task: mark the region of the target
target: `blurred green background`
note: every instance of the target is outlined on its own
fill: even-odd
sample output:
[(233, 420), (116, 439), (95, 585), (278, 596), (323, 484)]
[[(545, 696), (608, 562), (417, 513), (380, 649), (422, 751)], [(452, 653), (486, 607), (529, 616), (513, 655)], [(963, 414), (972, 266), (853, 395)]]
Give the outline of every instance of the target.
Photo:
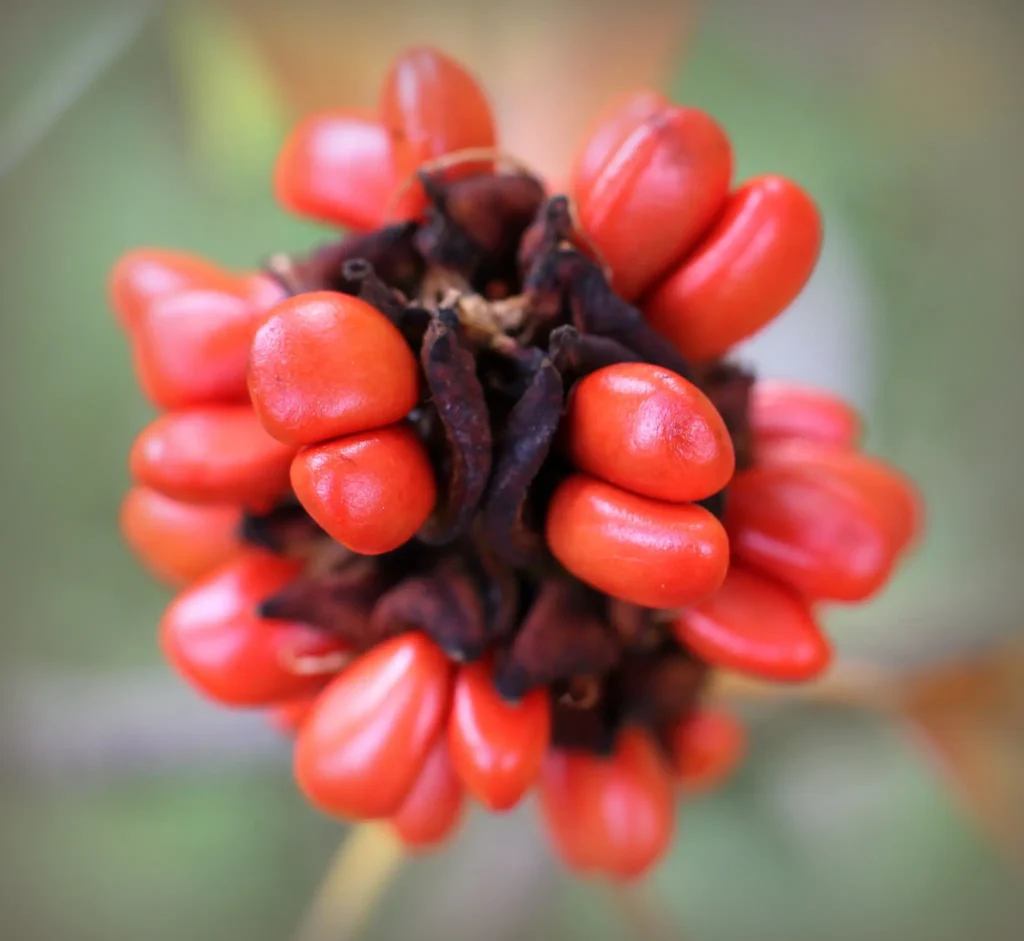
[(404, 866), (361, 931), (367, 939), (697, 938), (702, 939), (1020, 938), (1024, 803), (1024, 671), (1019, 654), (1024, 560), (1020, 362), (1024, 341), (1023, 6), (1014, 0), (727, 0), (701, 5), (527, 3), (470, 10), (440, 1), (428, 10), (391, 4), (223, 5), (0, 4), (0, 397), (3, 413), (2, 633), (0, 637), (0, 822), (8, 844), (0, 893), (0, 938), (283, 939), (296, 927), (344, 831), (306, 808), (289, 782), (288, 751), (257, 716), (228, 715), (197, 702), (161, 665), (153, 630), (168, 595), (136, 568), (116, 533), (117, 506), (127, 484), (125, 453), (149, 412), (135, 391), (125, 345), (106, 309), (104, 274), (119, 252), (138, 243), (185, 247), (241, 267), (323, 236), (275, 208), (267, 181), (288, 122), (307, 107), (366, 100), (393, 54), (415, 37), (450, 47), (487, 82), (513, 138), (505, 143), (541, 162), (564, 156), (556, 130), (580, 127), (593, 111), (587, 89), (627, 84), (648, 71), (680, 100), (711, 109), (734, 138), (741, 177), (770, 169), (800, 179), (823, 204), (828, 239), (821, 270), (792, 312), (745, 351), (771, 373), (810, 378), (848, 393), (869, 413), (871, 447), (918, 479), (930, 504), (931, 532), (922, 550), (878, 604), (833, 616), (840, 647), (848, 656), (920, 677), (896, 718), (865, 703), (750, 701), (753, 755), (728, 789), (684, 808), (674, 856), (642, 887), (623, 893), (565, 877), (543, 847), (531, 806), (507, 820), (474, 818), (446, 852)]

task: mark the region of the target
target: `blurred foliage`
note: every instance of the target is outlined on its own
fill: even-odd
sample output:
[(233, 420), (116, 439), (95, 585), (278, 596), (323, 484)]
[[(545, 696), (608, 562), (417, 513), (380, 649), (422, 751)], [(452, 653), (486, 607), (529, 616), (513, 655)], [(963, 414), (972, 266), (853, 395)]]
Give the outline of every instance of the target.
[[(835, 21), (790, 2), (720, 4), (708, 15), (683, 72), (681, 96), (718, 114), (736, 142), (740, 175), (771, 169), (801, 178), (855, 233), (882, 302), (877, 321), (882, 384), (872, 421), (874, 445), (920, 480), (932, 506), (933, 530), (919, 557), (881, 603), (836, 617), (844, 647), (915, 660), (1019, 630), (1024, 509), (1015, 479), (1024, 446), (1014, 411), (1024, 289), (1019, 276), (1021, 127), (1005, 119), (1016, 101), (1013, 44), (993, 2), (909, 17), (884, 3), (828, 4)], [(252, 49), (224, 18), (194, 5), (181, 17), (153, 16), (134, 41), (126, 16), (86, 4), (60, 17), (18, 12), (0, 33), (0, 155), (0, 224), (4, 237), (2, 290), (5, 521), (2, 530), (5, 670), (160, 668), (152, 631), (165, 596), (131, 562), (114, 528), (130, 439), (150, 414), (135, 391), (123, 341), (105, 310), (103, 273), (125, 247), (145, 243), (187, 247), (234, 265), (251, 265), (278, 247), (306, 247), (322, 234), (276, 209), (267, 184), (282, 125), (281, 101)], [(542, 848), (531, 807), (509, 820), (474, 817), (455, 847), (403, 868), (367, 927), (366, 938), (496, 939), (673, 937), (679, 924), (690, 939), (1015, 937), (1022, 912), (1011, 872), (978, 834), (910, 736), (882, 717), (814, 706), (756, 709), (752, 760), (726, 791), (683, 808), (675, 855), (647, 885), (625, 894), (567, 878)], [(176, 773), (103, 786), (13, 778), (3, 784), (0, 820), (17, 859), (3, 889), (5, 934), (64, 938), (282, 938), (296, 924), (343, 830), (302, 806), (282, 762), (264, 773)], [(960, 770), (981, 757), (1009, 754), (1017, 725), (1003, 723), (1001, 737), (962, 730), (965, 695), (917, 700), (913, 716)], [(991, 729), (1001, 704), (975, 714), (975, 729)], [(32, 101), (48, 104), (26, 119)]]
[(17, 855), (5, 873), (3, 908), (4, 937), (107, 941), (139, 937), (151, 941), (178, 941), (182, 938), (284, 939), (298, 922), (309, 891), (325, 867), (341, 831), (295, 804), (291, 779), (283, 772), (272, 776), (217, 775), (197, 776), (169, 775), (159, 779), (130, 781), (100, 790), (62, 787), (57, 791), (29, 789), (1, 792), (0, 824)]

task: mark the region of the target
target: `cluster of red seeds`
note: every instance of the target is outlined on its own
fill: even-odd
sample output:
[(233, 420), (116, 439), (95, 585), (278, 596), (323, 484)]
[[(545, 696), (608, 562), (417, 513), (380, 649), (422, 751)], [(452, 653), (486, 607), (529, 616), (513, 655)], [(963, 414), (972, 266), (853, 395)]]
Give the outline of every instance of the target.
[[(411, 847), (435, 844), (456, 827), (466, 793), (494, 811), (512, 808), (535, 786), (556, 849), (573, 869), (624, 878), (641, 874), (663, 854), (673, 830), (675, 786), (690, 792), (721, 781), (743, 752), (743, 732), (732, 716), (699, 703), (709, 666), (782, 681), (808, 680), (825, 670), (832, 654), (814, 616), (820, 602), (857, 602), (878, 593), (921, 527), (915, 490), (897, 472), (857, 450), (859, 420), (847, 405), (824, 392), (731, 374), (718, 358), (781, 312), (806, 283), (820, 248), (820, 221), (812, 201), (792, 182), (769, 175), (733, 188), (730, 142), (712, 118), (647, 91), (618, 100), (598, 120), (575, 161), (567, 198), (549, 200), (534, 177), (498, 173), (491, 109), (471, 75), (435, 50), (417, 49), (400, 56), (387, 75), (378, 116), (343, 110), (309, 117), (289, 137), (277, 166), (276, 191), (289, 210), (360, 233), (307, 263), (278, 261), (263, 272), (231, 272), (192, 255), (147, 249), (126, 254), (112, 274), (112, 303), (131, 342), (141, 388), (163, 414), (140, 434), (129, 459), (135, 486), (123, 504), (126, 540), (155, 574), (183, 588), (161, 623), (162, 645), (174, 667), (205, 695), (225, 705), (266, 709), (295, 735), (296, 781), (315, 806), (350, 819), (388, 819)], [(474, 565), (508, 576), (517, 594), (492, 604), (474, 573)], [(520, 203), (530, 208), (508, 252), (506, 221)], [(738, 405), (714, 390), (721, 375), (740, 376)], [(618, 307), (599, 329), (594, 296)], [(543, 279), (572, 268), (553, 294)], [(594, 718), (602, 734), (592, 737), (577, 716)], [(465, 272), (445, 259), (474, 258)]]

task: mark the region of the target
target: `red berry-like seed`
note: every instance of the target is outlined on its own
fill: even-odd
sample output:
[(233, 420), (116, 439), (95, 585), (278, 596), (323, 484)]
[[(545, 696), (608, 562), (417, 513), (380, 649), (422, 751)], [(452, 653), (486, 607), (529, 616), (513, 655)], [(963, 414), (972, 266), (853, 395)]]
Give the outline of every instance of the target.
[(391, 824), (406, 847), (412, 850), (421, 850), (435, 846), (449, 838), (461, 821), (464, 807), (464, 790), (452, 766), (445, 735), (440, 735), (415, 784), (391, 820)]
[(242, 515), (240, 508), (229, 505), (199, 505), (184, 503), (144, 487), (134, 487), (126, 496), (121, 507), (120, 520), (121, 532), (127, 544), (153, 574), (170, 585), (183, 586), (211, 572), (242, 551), (239, 529)]
[(128, 252), (120, 257), (111, 270), (108, 282), (108, 290), (111, 306), (121, 325), (131, 331), (139, 318), (157, 298), (189, 290), (211, 290), (238, 295), (244, 291), (244, 282), (238, 275), (196, 254), (166, 249), (150, 248), (139, 248)]
[(451, 688), (451, 669), (445, 654), (422, 634), (407, 634), (381, 643), (355, 661), (324, 690), (297, 736), (294, 768), (298, 784), (311, 803), (330, 814), (355, 819), (384, 818), (397, 813), (412, 790), (442, 731), (449, 707)]
[(568, 456), (583, 471), (638, 494), (669, 502), (687, 502), (706, 498), (721, 490), (732, 476), (736, 462), (729, 432), (716, 408), (697, 387), (671, 371), (645, 363), (612, 365), (591, 374), (576, 385), (568, 401), (564, 425)]
[(244, 406), (206, 406), (166, 414), (158, 418), (140, 433), (132, 449), (129, 462), (132, 475), (137, 482), (178, 500), (200, 503), (236, 503), (254, 509), (265, 509), (287, 492), (289, 469), (295, 450), (267, 436), (251, 408)]
[(832, 657), (830, 645), (815, 620), (808, 603), (795, 592), (772, 578), (733, 563), (723, 584), (713, 596), (679, 613), (673, 625), (678, 641), (711, 665), (778, 681), (808, 680), (822, 673), (830, 664)]
[(157, 299), (137, 317), (133, 340), (139, 382), (148, 398), (161, 409), (176, 409), (215, 403), (248, 403), (246, 371), (250, 345), (263, 314), (249, 299), (222, 291), (196, 289), (168, 295)]
[(292, 130), (279, 155), (274, 172), (274, 188), (278, 201), (290, 211), (320, 221), (361, 231), (375, 229), (383, 224), (388, 203), (394, 188), (391, 145), (387, 129), (371, 115), (353, 110), (323, 112), (308, 116)]
[[(636, 129), (645, 122), (671, 106), (670, 101), (658, 92), (651, 90), (643, 90), (622, 95), (614, 99), (599, 113), (583, 136), (584, 144), (576, 156), (571, 175), (574, 197), (579, 198), (579, 193), (588, 193), (609, 160)], [(561, 191), (556, 187), (552, 192)]]
[(549, 506), (546, 530), (551, 553), (573, 574), (590, 585), (613, 596), (645, 607), (673, 608), (694, 603), (714, 593), (725, 576), (729, 559), (728, 539), (720, 522), (704, 508), (689, 504), (666, 504), (630, 493), (580, 473), (567, 478), (557, 489)]
[(297, 455), (292, 466), (291, 479), (296, 495), (312, 518), (327, 532), (350, 550), (366, 555), (380, 554), (397, 548), (412, 538), (432, 512), (436, 501), (436, 482), (426, 449), (412, 428), (406, 425), (398, 425), (305, 448)]
[(859, 415), (847, 402), (831, 392), (793, 382), (759, 379), (751, 389), (750, 422), (758, 449), (781, 442), (802, 441), (848, 449), (856, 448), (862, 433), (862, 423)]
[(669, 106), (643, 120), (610, 154), (590, 185), (573, 185), (581, 225), (612, 269), (615, 289), (628, 301), (637, 298), (680, 262), (719, 213), (727, 195), (732, 169), (732, 155), (729, 140), (715, 121), (697, 109)]
[(691, 794), (708, 791), (720, 785), (734, 770), (742, 758), (746, 745), (746, 732), (735, 716), (722, 710), (705, 708), (699, 710), (675, 723), (668, 735), (674, 773), (683, 789)]
[(552, 752), (546, 760), (541, 779), (541, 809), (557, 850), (568, 865), (581, 872), (598, 871), (622, 880), (637, 878), (653, 866), (667, 850), (674, 827), (674, 802), (669, 770), (647, 731), (629, 727), (621, 730), (614, 754), (608, 758), (581, 752)]
[(164, 654), (182, 676), (209, 698), (229, 706), (270, 706), (310, 694), (324, 685), (324, 676), (305, 674), (294, 665), (305, 657), (318, 657), (345, 652), (346, 646), (330, 634), (301, 623), (261, 618), (257, 613), (258, 605), (294, 579), (300, 567), (296, 562), (253, 550), (184, 590), (167, 609), (161, 623), (160, 634)]
[(412, 174), (425, 162), (463, 149), (495, 147), (496, 134), (492, 113), (486, 96), (474, 78), (459, 63), (433, 48), (416, 47), (406, 51), (393, 62), (382, 87), (380, 102), (381, 118), (391, 137), (393, 161), (396, 178), (402, 179)]
[(490, 810), (503, 811), (515, 806), (534, 783), (550, 739), (551, 715), (547, 689), (532, 690), (519, 702), (507, 702), (495, 689), (490, 668), (482, 662), (462, 665), (456, 680), (449, 726), (449, 741), (452, 760), (460, 778), (472, 795)]
[(642, 303), (649, 322), (687, 356), (698, 362), (718, 357), (777, 317), (799, 294), (812, 273), (820, 251), (822, 231), (818, 210), (812, 200), (795, 184), (781, 177), (769, 176), (752, 179), (730, 196), (721, 215), (691, 256)]
[(400, 420), (415, 406), (419, 393), (418, 364), (398, 330), (377, 310), (358, 298), (326, 291), (295, 296), (277, 306), (255, 335), (249, 361), (249, 390), (254, 406), (266, 430), (277, 439), (290, 444), (310, 444), (385, 426)]
[(762, 446), (758, 461), (766, 466), (786, 466), (841, 479), (864, 496), (882, 517), (890, 533), (892, 549), (895, 555), (903, 554), (920, 535), (926, 523), (923, 501), (915, 485), (895, 468), (876, 458), (862, 453), (837, 449), (831, 446), (809, 441), (781, 441)]
[(861, 601), (875, 594), (889, 579), (895, 560), (891, 526), (865, 493), (839, 476), (799, 466), (762, 466), (736, 476), (731, 484), (726, 512), (726, 524), (735, 558), (783, 580), (811, 600)]

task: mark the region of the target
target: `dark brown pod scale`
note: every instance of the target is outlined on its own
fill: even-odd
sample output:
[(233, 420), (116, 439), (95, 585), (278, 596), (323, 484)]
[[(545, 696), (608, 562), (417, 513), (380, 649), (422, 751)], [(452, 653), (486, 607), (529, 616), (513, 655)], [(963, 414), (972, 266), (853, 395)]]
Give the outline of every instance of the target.
[(721, 415), (733, 441), (736, 457), (736, 466), (740, 471), (753, 465), (753, 448), (752, 433), (749, 420), (750, 397), (755, 377), (751, 371), (735, 363), (716, 362), (702, 365), (694, 378)]
[(603, 676), (611, 671), (619, 659), (622, 647), (620, 640), (600, 616), (600, 604), (593, 592), (568, 579), (548, 580), (527, 614), (511, 646), (499, 659), (494, 680), (500, 692), (510, 699), (517, 699), (533, 688), (578, 676)]
[(576, 381), (602, 368), (622, 363), (642, 361), (642, 356), (616, 340), (606, 337), (582, 334), (574, 327), (565, 325), (556, 328), (551, 333), (548, 346), (551, 359), (560, 373), (568, 379)]
[(525, 567), (542, 562), (546, 553), (543, 537), (538, 525), (528, 518), (530, 487), (543, 466), (560, 422), (564, 402), (562, 378), (549, 359), (544, 358), (537, 367), (523, 395), (510, 411), (504, 427), (494, 471), (482, 514), (482, 529), (495, 554), (508, 565)]
[(262, 514), (246, 512), (243, 516), (238, 536), (249, 545), (266, 549), (281, 555), (301, 557), (307, 556), (329, 538), (305, 511), (297, 499), (291, 498)]
[[(645, 322), (639, 310), (615, 295), (599, 257), (575, 224), (571, 203), (564, 195), (547, 198), (540, 182), (527, 174), (477, 171), (450, 181), (443, 170), (419, 176), (430, 203), (423, 219), (340, 240), (303, 258), (275, 257), (270, 269), (291, 292), (330, 290), (356, 295), (382, 312), (398, 328), (422, 365), (424, 395), (409, 417), (428, 445), (439, 483), (438, 509), (416, 538), (392, 553), (370, 558), (353, 556), (324, 535), (294, 503), (245, 521), (243, 533), (254, 543), (307, 561), (303, 574), (262, 606), (265, 615), (306, 621), (343, 636), (359, 651), (397, 632), (420, 629), (456, 660), (493, 656), (496, 688), (511, 701), (536, 688), (547, 688), (553, 707), (553, 741), (559, 746), (607, 753), (622, 723), (640, 723), (659, 735), (699, 702), (708, 668), (671, 638), (659, 613), (603, 596), (563, 571), (547, 549), (542, 533), (547, 501), (568, 469), (554, 446), (571, 386), (591, 372), (621, 362), (648, 362), (676, 371), (701, 387), (724, 416), (742, 468), (750, 461), (749, 398), (751, 373), (729, 363), (711, 363), (696, 370)], [(726, 491), (702, 502), (721, 515)]]
[(415, 291), (425, 272), (426, 262), (414, 247), (417, 227), (414, 223), (404, 223), (383, 228), (375, 232), (353, 236), (322, 246), (304, 258), (299, 259), (289, 256), (274, 256), (267, 266), (268, 272), (278, 280), (291, 295), (318, 290), (334, 290), (347, 293), (343, 270), (346, 262), (356, 259), (366, 261), (386, 284), (408, 296)]
[(422, 366), (431, 402), (445, 437), (440, 460), (441, 506), (419, 534), (421, 539), (434, 544), (450, 542), (467, 531), (486, 488), (491, 467), (492, 455), (491, 429), (484, 393), (476, 374), (476, 361), (471, 351), (463, 344), (458, 316), (452, 309), (441, 309), (426, 330), (420, 353)]
[(376, 567), (362, 559), (343, 558), (331, 568), (324, 571), (310, 570), (261, 604), (259, 613), (262, 617), (306, 622), (330, 632), (350, 642), (359, 649), (364, 648), (373, 640), (380, 639), (370, 631), (370, 615), (382, 586), (382, 578)]
[(416, 629), (424, 631), (453, 658), (459, 660), (475, 660), (485, 651), (488, 639), (483, 601), (472, 579), (460, 570), (455, 560), (449, 560), (431, 574), (407, 578), (381, 596), (373, 610), (371, 624), (377, 636), (386, 637), (405, 630)]
[(490, 641), (504, 640), (518, 629), (520, 611), (524, 592), (522, 582), (515, 570), (501, 562), (485, 539), (474, 535), (461, 549), (460, 554), (468, 573), (474, 580), (482, 601), (487, 635)]
[(616, 699), (621, 705), (621, 718), (654, 726), (658, 726), (690, 711), (697, 701), (706, 679), (707, 669), (701, 662), (672, 647), (657, 651), (634, 653), (625, 657), (614, 679)]
[(580, 705), (562, 689), (555, 688), (552, 692), (552, 743), (559, 747), (586, 750), (602, 755), (609, 755), (614, 751), (615, 731), (619, 723), (613, 703), (606, 690), (599, 687), (597, 698), (591, 702)]
[(421, 174), (421, 181), (432, 204), (424, 224), (417, 234), (416, 243), (427, 262), (458, 273), (469, 283), (488, 296), (506, 296), (513, 289), (516, 278), (517, 254), (522, 235), (531, 224), (544, 200), (544, 191), (539, 181), (525, 174), (502, 176), (476, 175), (446, 183), (436, 174)]

